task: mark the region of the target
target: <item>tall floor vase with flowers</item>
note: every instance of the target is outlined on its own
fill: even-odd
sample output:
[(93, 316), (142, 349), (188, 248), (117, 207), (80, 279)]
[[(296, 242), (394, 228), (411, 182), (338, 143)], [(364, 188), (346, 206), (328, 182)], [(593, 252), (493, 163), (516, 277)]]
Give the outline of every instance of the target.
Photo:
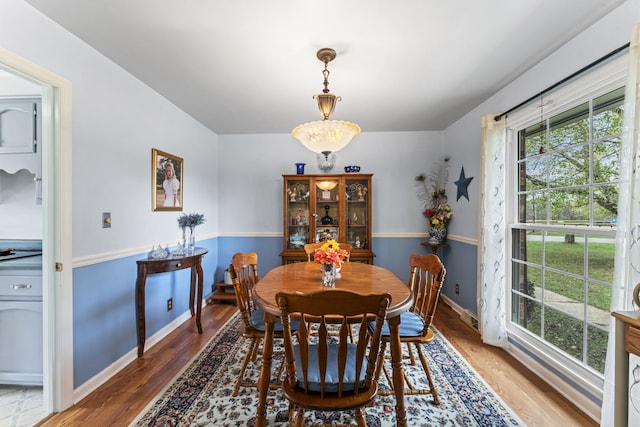
[(418, 175), (415, 179), (418, 186), (418, 198), (424, 203), (424, 208), (423, 215), (428, 218), (429, 234), (430, 236), (429, 243), (438, 244), (446, 241), (447, 231), (447, 226), (452, 218), (452, 210), (446, 194), (446, 185), (448, 178), (449, 156), (445, 156), (442, 162), (435, 165), (433, 170), (428, 177), (423, 174)]

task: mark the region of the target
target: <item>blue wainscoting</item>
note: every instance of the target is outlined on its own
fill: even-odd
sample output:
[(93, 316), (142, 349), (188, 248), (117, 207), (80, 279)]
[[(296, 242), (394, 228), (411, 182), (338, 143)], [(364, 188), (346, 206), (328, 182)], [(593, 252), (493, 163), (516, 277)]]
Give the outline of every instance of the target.
[[(458, 305), (474, 314), (477, 314), (477, 247), (471, 244), (448, 239), (446, 248), (439, 248), (437, 254), (441, 259), (447, 270), (443, 287), (441, 292)], [(414, 253), (423, 254), (431, 253), (431, 249), (420, 244), (427, 238), (373, 238), (373, 249), (376, 254), (375, 263), (392, 271), (404, 281), (408, 281), (410, 271), (408, 263), (410, 255)], [(455, 283), (459, 284), (460, 294), (455, 294)]]
[(219, 237), (219, 267), (216, 273), (216, 282), (222, 281), (224, 277), (224, 272), (228, 267), (234, 254), (240, 252), (244, 253), (253, 252), (258, 252), (258, 273), (260, 278), (266, 274), (269, 270), (282, 263), (279, 255), (283, 249), (283, 237), (253, 237)]
[[(135, 311), (135, 283), (137, 275), (137, 260), (144, 258), (148, 255), (144, 254), (73, 268), (73, 324), (74, 388), (78, 387), (137, 347), (137, 339)], [(190, 268), (169, 273), (149, 275), (146, 282), (146, 333), (147, 339), (154, 334), (189, 310)], [(209, 240), (197, 242), (197, 246), (207, 248), (210, 252), (203, 257), (204, 289), (205, 295), (209, 293), (215, 272), (218, 268), (218, 239)], [(173, 298), (173, 308), (170, 312), (166, 310), (168, 298)]]
[[(137, 347), (135, 311), (135, 282), (137, 274), (137, 260), (146, 257), (146, 252), (141, 254), (75, 268), (73, 269), (74, 387), (77, 388)], [(236, 252), (259, 252), (259, 275), (263, 276), (272, 268), (281, 264), (282, 237), (265, 237), (220, 237), (197, 242), (197, 246), (207, 248), (210, 252), (203, 258), (204, 284), (205, 295), (211, 292), (215, 283), (223, 280), (225, 270)], [(188, 311), (189, 269), (148, 276), (146, 286), (146, 340)], [(475, 245), (449, 240), (449, 247), (437, 251), (448, 270), (442, 292), (462, 307), (476, 314), (476, 275), (477, 253)], [(408, 259), (412, 253), (430, 253), (430, 249), (421, 245), (425, 238), (389, 237), (374, 237), (372, 244), (376, 264), (392, 271), (403, 281), (408, 281), (409, 273)], [(168, 298), (173, 298), (173, 311), (166, 312), (166, 304)], [(456, 295), (454, 289), (456, 283), (460, 283), (460, 294)]]
[[(477, 314), (477, 246), (453, 240), (448, 240), (449, 247), (438, 251), (447, 270), (443, 287), (441, 293), (461, 307), (468, 310), (473, 314)], [(459, 294), (455, 294), (455, 285), (459, 283)]]

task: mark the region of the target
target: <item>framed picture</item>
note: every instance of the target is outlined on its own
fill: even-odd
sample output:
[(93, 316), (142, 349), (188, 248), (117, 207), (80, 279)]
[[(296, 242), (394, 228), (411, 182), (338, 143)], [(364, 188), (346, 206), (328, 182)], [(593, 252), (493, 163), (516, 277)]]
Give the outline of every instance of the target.
[(183, 169), (184, 163), (182, 158), (167, 153), (154, 148), (152, 151), (152, 207), (153, 211), (182, 211), (183, 199)]

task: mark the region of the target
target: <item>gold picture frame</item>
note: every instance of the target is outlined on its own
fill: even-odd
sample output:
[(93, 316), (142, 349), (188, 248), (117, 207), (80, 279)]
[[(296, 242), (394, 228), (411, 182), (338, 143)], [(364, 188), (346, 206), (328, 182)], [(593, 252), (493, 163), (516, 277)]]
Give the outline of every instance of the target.
[[(153, 211), (183, 211), (183, 179), (184, 163), (183, 158), (152, 148), (152, 166), (151, 170), (152, 178), (152, 207)], [(167, 196), (167, 191), (173, 194), (172, 196)], [(166, 178), (171, 175), (174, 177)]]

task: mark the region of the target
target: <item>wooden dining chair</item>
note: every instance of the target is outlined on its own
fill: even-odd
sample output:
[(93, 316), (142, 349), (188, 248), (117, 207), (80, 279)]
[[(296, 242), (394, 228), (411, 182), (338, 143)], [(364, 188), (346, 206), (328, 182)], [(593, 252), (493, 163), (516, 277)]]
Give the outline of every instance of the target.
[(347, 254), (344, 261), (346, 262), (350, 261), (350, 257), (352, 249), (352, 245), (348, 243), (339, 243), (339, 248), (344, 250), (348, 253)]
[[(440, 404), (440, 399), (432, 379), (431, 373), (424, 352), (423, 344), (433, 340), (434, 334), (431, 326), (437, 307), (440, 291), (447, 271), (438, 256), (434, 254), (423, 255), (413, 254), (410, 258), (410, 276), (408, 284), (414, 296), (414, 302), (410, 310), (401, 314), (400, 319), (399, 333), (401, 342), (406, 344), (408, 352), (406, 358), (410, 359), (411, 365), (416, 365), (415, 357), (411, 347), (412, 343), (417, 352), (429, 385), (429, 389), (417, 389), (404, 373), (405, 395), (432, 394), (435, 404)], [(387, 368), (382, 363), (378, 363), (377, 378), (383, 369), (392, 390), (381, 390), (380, 395), (388, 395), (393, 393), (393, 382)], [(386, 321), (382, 334), (382, 350), (379, 355), (381, 359), (385, 357), (385, 350), (390, 340), (390, 331)], [(368, 329), (373, 330), (374, 325), (370, 324)]]
[[(313, 255), (325, 242), (319, 242), (315, 243), (310, 243), (303, 245), (308, 259), (308, 263), (314, 261)], [(346, 250), (347, 254), (343, 262), (347, 262), (349, 261), (352, 245), (345, 243), (338, 243), (340, 249)], [(352, 332), (350, 328), (350, 336), (353, 342), (354, 337)], [(312, 325), (307, 325), (310, 327)]]
[(307, 254), (307, 258), (308, 262), (314, 261), (313, 260), (313, 255), (317, 249), (318, 249), (322, 246), (323, 242), (318, 242), (316, 243), (308, 243), (304, 245), (304, 249), (306, 254)]
[[(318, 242), (316, 243), (308, 243), (304, 245), (304, 249), (307, 256), (309, 262), (313, 261), (313, 255), (325, 242)], [(344, 261), (349, 261), (352, 248), (352, 245), (347, 243), (338, 243), (340, 248), (346, 251), (347, 255)]]
[[(374, 400), (377, 392), (376, 364), (383, 360), (377, 356), (380, 350), (382, 329), (391, 298), (389, 294), (373, 294), (364, 296), (345, 290), (330, 289), (308, 294), (279, 292), (275, 297), (281, 312), (284, 340), (286, 374), (282, 384), (283, 395), (289, 400), (289, 425), (302, 427), (304, 420), (304, 410), (335, 411), (355, 410), (358, 426), (366, 426), (364, 407)], [(361, 324), (357, 343), (349, 342), (349, 325), (354, 322)], [(300, 320), (295, 343), (291, 326), (292, 317)], [(312, 335), (307, 327), (308, 323), (319, 323), (318, 335)], [(328, 326), (340, 325), (338, 337), (328, 334)], [(367, 321), (375, 318), (372, 334), (367, 332)]]
[[(258, 255), (255, 251), (248, 253), (237, 253), (233, 255), (229, 270), (235, 293), (238, 308), (244, 329), (243, 336), (250, 341), (250, 347), (244, 358), (239, 375), (234, 386), (233, 396), (237, 396), (240, 387), (258, 387), (257, 382), (246, 380), (244, 378), (247, 367), (250, 361), (256, 361), (260, 346), (265, 334), (264, 311), (256, 306), (253, 296), (253, 289), (259, 280), (257, 265), (258, 261)], [(282, 338), (282, 325), (278, 318), (274, 327), (274, 338)], [(270, 389), (279, 387), (277, 380), (270, 385)], [(281, 376), (282, 365), (278, 371), (277, 379)], [(298, 322), (296, 322), (293, 329), (297, 328)]]

